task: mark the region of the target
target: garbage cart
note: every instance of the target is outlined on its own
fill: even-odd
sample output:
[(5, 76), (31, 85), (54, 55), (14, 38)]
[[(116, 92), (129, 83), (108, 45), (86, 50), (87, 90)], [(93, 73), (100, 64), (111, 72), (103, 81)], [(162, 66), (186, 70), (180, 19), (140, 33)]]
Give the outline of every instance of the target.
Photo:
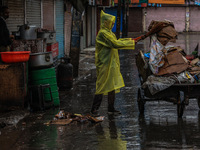
[(142, 88), (142, 84), (146, 81), (148, 77), (152, 74), (149, 66), (147, 60), (145, 60), (143, 53), (140, 51), (136, 56), (136, 65), (138, 70), (139, 76), (139, 78), (141, 85), (138, 89), (137, 99), (139, 112), (142, 114), (144, 113), (145, 105), (146, 101), (155, 101), (162, 100), (166, 101), (171, 102), (177, 105), (177, 113), (178, 117), (182, 117), (182, 116), (184, 112), (185, 105), (188, 105), (189, 103), (189, 99), (194, 98), (196, 98), (198, 103), (199, 109), (200, 107), (200, 83), (176, 83), (172, 85), (168, 88), (158, 92), (157, 93), (152, 95), (148, 88)]

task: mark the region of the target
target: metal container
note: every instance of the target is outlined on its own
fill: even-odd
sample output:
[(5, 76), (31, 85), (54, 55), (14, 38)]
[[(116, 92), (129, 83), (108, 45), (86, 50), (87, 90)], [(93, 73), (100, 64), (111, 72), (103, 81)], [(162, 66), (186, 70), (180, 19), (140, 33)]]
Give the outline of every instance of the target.
[(56, 41), (56, 33), (54, 32), (49, 31), (46, 31), (42, 32), (38, 32), (37, 35), (38, 38), (42, 38), (46, 39), (46, 43), (55, 43)]
[(28, 40), (32, 40), (37, 39), (37, 26), (33, 25), (24, 24), (24, 25), (19, 26), (20, 38), (23, 39)]
[(70, 62), (70, 58), (61, 58), (62, 61), (61, 62), (58, 66), (57, 71), (57, 81), (59, 89), (60, 90), (68, 90), (72, 88), (73, 86), (73, 66)]
[(52, 66), (53, 64), (53, 59), (52, 52), (43, 52), (39, 53), (34, 53), (30, 54), (30, 58), (29, 61), (30, 67), (35, 68), (47, 68)]
[[(59, 94), (57, 84), (56, 76), (56, 72), (54, 67), (50, 67), (52, 68), (38, 69), (33, 70), (30, 72), (31, 76), (31, 84), (34, 85), (50, 84), (52, 96), (53, 98), (53, 103), (56, 107), (60, 105)], [(51, 96), (50, 92), (48, 88), (47, 88), (45, 89), (44, 89), (43, 93), (42, 93), (44, 97), (45, 102), (50, 102), (51, 100)], [(39, 92), (35, 94), (33, 94), (33, 99), (37, 100)]]
[(47, 52), (46, 51), (47, 48), (46, 39), (36, 39), (34, 40), (16, 40), (12, 43), (13, 51), (23, 51), (21, 50), (27, 51), (31, 51), (31, 53)]
[(12, 35), (14, 35), (15, 40), (19, 40), (20, 38), (20, 32), (18, 31), (14, 31), (13, 30)]

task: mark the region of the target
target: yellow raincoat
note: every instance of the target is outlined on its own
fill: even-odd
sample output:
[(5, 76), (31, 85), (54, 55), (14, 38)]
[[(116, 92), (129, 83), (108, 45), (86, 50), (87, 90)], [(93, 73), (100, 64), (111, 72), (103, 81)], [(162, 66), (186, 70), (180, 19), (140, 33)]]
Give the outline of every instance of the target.
[(119, 92), (120, 88), (125, 86), (124, 83), (123, 78), (120, 72), (120, 64), (118, 52), (118, 49), (134, 49), (135, 47), (135, 41), (130, 38), (122, 38), (117, 40), (115, 34), (111, 31), (114, 25), (115, 20), (115, 16), (105, 13), (101, 10), (101, 27), (96, 39), (95, 61), (95, 62), (97, 73), (96, 89), (96, 93), (94, 94), (102, 94), (106, 95), (107, 93), (113, 91), (114, 89), (116, 93)]

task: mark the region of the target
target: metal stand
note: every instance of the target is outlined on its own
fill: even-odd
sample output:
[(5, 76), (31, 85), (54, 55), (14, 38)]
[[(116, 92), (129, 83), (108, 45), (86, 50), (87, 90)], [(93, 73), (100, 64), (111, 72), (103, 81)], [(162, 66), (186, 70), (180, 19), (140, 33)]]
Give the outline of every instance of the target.
[[(48, 103), (52, 104), (50, 105), (53, 106), (53, 99), (51, 89), (50, 84), (45, 84), (43, 85), (33, 85), (29, 87), (30, 93), (30, 105), (31, 109), (34, 109), (36, 107), (40, 109), (38, 110), (45, 110), (46, 106), (47, 108), (47, 103)], [(51, 101), (46, 102), (44, 96), (44, 89), (45, 89), (48, 88), (50, 93)], [(37, 91), (38, 97), (38, 102), (36, 104), (38, 106), (35, 106), (35, 103), (34, 101), (37, 101), (35, 100), (33, 101), (33, 92), (34, 90)]]

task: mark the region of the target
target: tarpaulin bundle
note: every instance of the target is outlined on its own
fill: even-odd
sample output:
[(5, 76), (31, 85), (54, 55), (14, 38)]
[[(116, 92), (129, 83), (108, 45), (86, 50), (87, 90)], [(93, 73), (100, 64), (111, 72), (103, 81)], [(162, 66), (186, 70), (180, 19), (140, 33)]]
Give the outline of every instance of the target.
[(177, 38), (178, 33), (176, 31), (174, 27), (174, 26), (173, 22), (166, 20), (162, 21), (158, 21), (152, 20), (148, 28), (148, 31), (155, 30), (154, 28), (156, 27), (156, 28), (160, 27), (160, 24), (162, 24), (162, 28), (156, 32), (157, 38), (162, 45), (166, 45), (169, 42), (175, 42)]
[[(143, 40), (147, 37), (151, 36), (155, 34), (160, 34), (157, 36), (159, 36), (161, 44), (166, 45), (170, 40), (175, 39), (177, 35), (176, 31), (175, 31), (174, 27), (173, 23), (172, 23), (169, 21), (155, 21), (153, 20), (150, 25), (148, 29), (149, 31), (143, 35), (138, 37), (133, 40), (138, 41)], [(173, 31), (171, 31), (172, 28), (174, 29)], [(175, 32), (175, 35), (172, 35), (174, 34)], [(169, 32), (172, 32), (172, 34), (171, 33)]]

